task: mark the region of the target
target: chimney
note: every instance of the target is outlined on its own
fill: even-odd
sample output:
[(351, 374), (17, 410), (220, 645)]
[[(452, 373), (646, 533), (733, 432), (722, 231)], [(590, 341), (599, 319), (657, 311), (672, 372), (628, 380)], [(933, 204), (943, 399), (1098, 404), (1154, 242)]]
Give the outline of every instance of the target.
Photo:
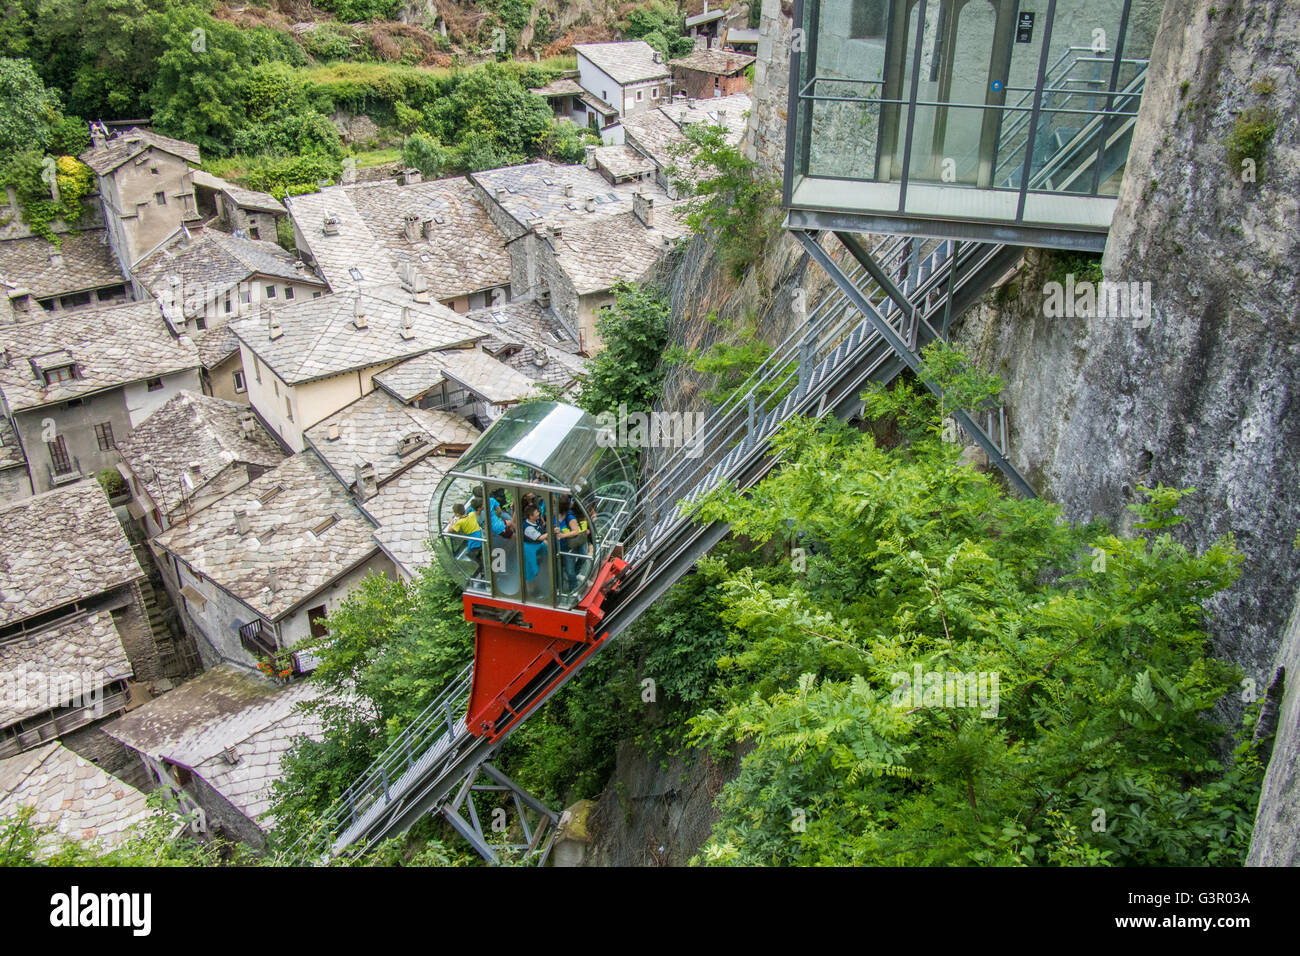
[(674, 95), (674, 101), (678, 104), (686, 104), (688, 99), (686, 92), (679, 92)]
[(575, 191), (573, 183), (569, 183), (564, 185), (564, 195), (567, 197), (572, 197)]
[(552, 237), (557, 240), (562, 238), (562, 224), (556, 224), (551, 228)]
[(247, 513), (241, 510), (236, 510), (234, 515), (237, 532), (241, 536), (249, 533), (251, 527)]
[(542, 308), (549, 308), (551, 304), (551, 294), (548, 286), (538, 290), (537, 297), (537, 303)]
[(727, 113), (725, 109), (719, 108), (717, 111), (717, 119), (718, 125), (726, 127), (727, 123)]
[(340, 435), (340, 425), (336, 422), (330, 422), (328, 428), (327, 438), (330, 442), (339, 440)]
[(585, 210), (588, 212), (594, 212), (596, 207), (596, 200), (595, 196), (588, 196), (585, 201)]
[(275, 314), (272, 310), (266, 309), (264, 311), (268, 316), (268, 332), (270, 341), (275, 341), (283, 335), (283, 330)]
[(419, 169), (412, 167), (408, 167), (403, 170), (401, 174), (401, 181), (404, 185), (417, 184), (422, 182), (422, 175)]
[(495, 193), (496, 199), (499, 201), (503, 200), (508, 194), (508, 190), (503, 186), (496, 187)]
[(421, 226), (420, 215), (413, 213), (407, 213), (404, 217), (403, 230), (405, 237), (408, 242), (417, 242), (421, 237)]
[(278, 593), (279, 587), (278, 570), (275, 568), (271, 568), (268, 573), (268, 580), (267, 584), (268, 588), (272, 594)]
[(654, 63), (659, 64), (663, 62), (662, 54), (658, 51), (654, 51), (652, 55), (653, 61)]
[(637, 191), (633, 197), (633, 212), (646, 228), (654, 227), (654, 199), (641, 191)]
[(410, 340), (415, 338), (415, 332), (412, 312), (409, 306), (403, 306), (402, 311), (402, 322), (401, 337), (405, 340)]
[(254, 414), (250, 410), (241, 412), (239, 420), (239, 427), (241, 438), (250, 440), (255, 436), (256, 423)]
[(355, 470), (356, 493), (360, 500), (367, 500), (375, 495), (378, 489), (375, 466), (370, 462), (364, 462), (358, 461)]
[(368, 322), (365, 313), (361, 295), (358, 293), (354, 306), (354, 317), (353, 324), (355, 328), (359, 330), (367, 328)]
[(434, 232), (434, 220), (431, 218), (427, 218), (422, 221), (421, 226), (421, 233), (425, 239), (432, 239)]
[(0, 352), (0, 368), (9, 368), (11, 356), (8, 347), (4, 347)]
[(101, 123), (91, 123), (90, 132), (92, 139), (92, 144), (94, 148), (99, 148), (105, 146), (107, 141), (106, 133), (105, 129)]
[(596, 169), (596, 161), (595, 152), (598, 147), (593, 144), (584, 145), (584, 158), (585, 164), (588, 169)]
[(339, 221), (336, 216), (326, 213), (323, 222), (323, 234), (326, 236), (339, 236)]

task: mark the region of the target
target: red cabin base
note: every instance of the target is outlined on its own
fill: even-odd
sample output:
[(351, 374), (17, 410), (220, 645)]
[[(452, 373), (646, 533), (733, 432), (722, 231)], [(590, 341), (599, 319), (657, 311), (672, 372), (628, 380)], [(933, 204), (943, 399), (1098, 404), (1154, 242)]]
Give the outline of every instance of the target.
[[(466, 593), (463, 598), (466, 619), (476, 626), (475, 653), (471, 694), (466, 719), (470, 733), (496, 741), (529, 712), (551, 687), (563, 681), (607, 636), (595, 637), (596, 626), (603, 617), (602, 602), (627, 563), (616, 557), (606, 562), (587, 597), (571, 611), (523, 604)], [(586, 645), (586, 650), (567, 662), (564, 657), (578, 645)]]

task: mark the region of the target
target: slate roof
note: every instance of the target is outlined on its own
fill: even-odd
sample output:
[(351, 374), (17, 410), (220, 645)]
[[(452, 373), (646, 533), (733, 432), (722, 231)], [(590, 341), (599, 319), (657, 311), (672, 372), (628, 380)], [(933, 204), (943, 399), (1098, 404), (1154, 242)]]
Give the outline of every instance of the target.
[[(129, 678), (134, 673), (109, 610), (91, 614), (81, 613), (27, 633), (16, 639), (0, 642), (0, 727), (7, 726), (39, 713), (69, 704), (73, 698), (92, 693), (118, 680)], [(67, 693), (59, 699), (51, 699), (52, 691), (62, 688)]]
[(593, 152), (597, 166), (604, 169), (617, 180), (653, 173), (656, 165), (645, 156), (626, 144), (597, 147)]
[(209, 370), (214, 368), (239, 351), (239, 341), (228, 324), (213, 328), (209, 328), (195, 335), (194, 339), (202, 366)]
[(621, 281), (641, 281), (653, 270), (672, 242), (689, 234), (689, 230), (681, 219), (676, 208), (665, 203), (654, 208), (654, 227), (646, 227), (634, 213), (628, 212), (618, 216), (591, 220), (566, 227), (560, 238), (550, 237), (549, 241), (559, 264), (580, 294), (602, 291)]
[[(203, 314), (205, 305), (241, 283), (259, 276), (326, 287), (325, 283), (295, 257), (275, 243), (238, 237), (215, 230), (204, 230), (194, 235), (181, 228), (167, 241), (136, 264), (133, 271), (136, 279), (155, 297), (169, 303), (174, 297), (183, 302), (185, 318)], [(180, 280), (173, 286), (172, 278)]]
[(131, 836), (133, 829), (152, 815), (144, 794), (94, 765), (56, 741), (0, 761), (0, 818), (13, 818), (22, 807), (31, 807), (35, 810), (31, 822), (39, 828), (52, 827), (56, 835), (41, 839), (41, 856), (58, 850), (60, 837), (94, 845), (104, 849), (115, 847)]
[[(719, 125), (719, 109), (726, 113), (722, 119), (728, 130), (726, 141), (733, 146), (739, 144), (745, 133), (747, 122), (745, 115), (751, 108), (752, 100), (748, 93), (738, 93), (727, 96), (672, 103), (637, 113), (625, 118), (623, 122), (625, 134), (636, 147), (643, 151), (662, 169), (684, 165), (685, 158), (674, 155), (673, 148), (687, 141), (681, 126), (691, 123), (704, 122), (714, 125)], [(698, 179), (701, 174), (697, 171), (685, 169), (691, 179)]]
[(105, 733), (140, 753), (186, 767), (206, 781), (249, 818), (266, 828), (271, 821), (264, 816), (271, 805), (271, 783), (278, 778), (281, 757), (299, 736), (320, 737), (320, 719), (299, 709), (299, 705), (317, 698), (319, 691), (308, 681), (282, 685), (228, 664), (221, 664), (104, 727)]
[(378, 493), (366, 502), (367, 511), (381, 524), (373, 535), (386, 553), (407, 577), (413, 577), (433, 559), (425, 545), (431, 533), (429, 523), (429, 506), (439, 482), (456, 464), (457, 457), (428, 456), (413, 467), (379, 489)]
[[(368, 462), (374, 465), (377, 479), (381, 484), (427, 453), (451, 446), (459, 452), (477, 440), (479, 433), (468, 421), (454, 413), (421, 409), (405, 405), (386, 392), (376, 389), (308, 429), (305, 436), (310, 445), (330, 467), (346, 487), (353, 485), (357, 464)], [(404, 455), (398, 454), (402, 439), (412, 435), (423, 437), (425, 444)], [(339, 437), (333, 440), (329, 438), (330, 425), (338, 425)]]
[[(155, 538), (155, 542), (268, 620), (274, 621), (312, 594), (366, 559), (376, 550), (369, 523), (313, 451), (288, 457), (283, 463)], [(241, 535), (236, 525), (235, 511), (247, 514), (250, 531)], [(317, 535), (313, 530), (336, 515), (337, 520)], [(277, 588), (271, 588), (273, 574)]]
[[(373, 236), (389, 253), (397, 267), (407, 262), (427, 278), (432, 298), (443, 299), (510, 284), (510, 256), (504, 245), (506, 239), (476, 199), (472, 185), (462, 177), (403, 185), (390, 181), (341, 187)], [(416, 216), (422, 225), (428, 222), (429, 238), (420, 237), (414, 242), (405, 239), (404, 216)], [(338, 237), (319, 236), (312, 243), (328, 244)]]
[(533, 299), (517, 299), (501, 306), (471, 311), (463, 316), (489, 332), (489, 336), (480, 342), (481, 349), (535, 382), (542, 382), (567, 391), (574, 389), (586, 363), (576, 354), (578, 345), (551, 310), (543, 308)]
[(502, 404), (517, 402), (534, 393), (534, 382), (513, 368), (479, 349), (459, 349), (426, 353), (401, 363), (375, 377), (376, 384), (404, 401), (411, 401), (445, 380), (467, 388), (489, 403)]
[(75, 235), (63, 235), (61, 249), (38, 236), (0, 241), (0, 279), (11, 297), (23, 290), (38, 298), (69, 294), (124, 283), (125, 279), (103, 229), (90, 229)]
[[(130, 383), (200, 367), (199, 355), (193, 342), (186, 336), (174, 338), (154, 302), (134, 303), (51, 314), (38, 321), (0, 327), (0, 347), (9, 349), (8, 366), (0, 366), (0, 386), (12, 412), (83, 396)], [(48, 385), (36, 375), (30, 360), (65, 351), (76, 364), (78, 377)]]
[(530, 92), (544, 97), (555, 96), (568, 96), (579, 95), (584, 91), (575, 78), (561, 77), (553, 80), (545, 86), (537, 88), (530, 88)]
[(742, 72), (757, 59), (753, 55), (718, 49), (696, 50), (685, 57), (670, 60), (668, 65), (711, 74), (730, 76)]
[[(181, 391), (152, 413), (117, 447), (123, 459), (138, 478), (148, 468), (152, 468), (157, 478), (146, 483), (151, 498), (169, 513), (183, 506), (185, 499), (220, 491), (224, 483), (219, 480), (226, 470), (237, 463), (272, 468), (281, 463), (285, 456), (279, 445), (254, 418), (251, 438), (241, 437), (240, 417), (252, 411), (247, 405), (188, 391)], [(196, 463), (199, 467), (198, 479), (191, 476), (186, 484), (186, 473)]]
[(193, 184), (225, 193), (238, 207), (282, 215), (286, 214), (286, 209), (275, 197), (268, 193), (247, 189), (213, 175), (202, 170), (194, 170), (192, 174)]
[[(616, 215), (630, 210), (633, 192), (640, 187), (660, 200), (666, 200), (666, 193), (654, 186), (636, 183), (612, 185), (599, 173), (582, 165), (564, 165), (540, 161), (522, 165), (473, 173), (469, 176), (524, 229), (542, 225), (566, 224), (575, 221)], [(587, 212), (585, 206), (587, 197), (596, 197), (594, 211)], [(566, 186), (572, 186), (572, 196), (566, 193)]]
[(29, 498), (0, 506), (0, 627), (101, 593), (144, 577), (126, 537), (98, 481), (85, 480)]
[(94, 147), (79, 156), (80, 160), (88, 165), (97, 174), (104, 175), (152, 147), (176, 156), (195, 166), (200, 163), (199, 148), (194, 144), (164, 136), (155, 132), (134, 127), (112, 137), (101, 147)]
[(26, 458), (11, 422), (7, 417), (0, 415), (0, 470), (26, 465)]
[[(287, 198), (286, 205), (296, 227), (296, 236), (306, 248), (331, 289), (336, 292), (375, 285), (396, 285), (400, 280), (389, 250), (375, 238), (364, 218), (354, 205), (347, 190), (340, 188), (326, 188), (320, 192)], [(328, 236), (325, 231), (325, 219), (330, 219), (338, 234)]]
[[(283, 333), (272, 340), (269, 319), (260, 314), (231, 323), (231, 327), (242, 343), (289, 385), (297, 384), (401, 359), (430, 350), (465, 344), (482, 336), (481, 331), (438, 302), (419, 304), (400, 288), (353, 290), (299, 302), (274, 310), (273, 316)], [(411, 318), (412, 337), (403, 337), (405, 309)], [(367, 327), (354, 327), (358, 307), (365, 313)]]
[(623, 85), (640, 81), (645, 81), (668, 76), (670, 72), (666, 64), (655, 60), (656, 52), (647, 42), (634, 41), (582, 44), (574, 44), (573, 51), (583, 56), (617, 82)]

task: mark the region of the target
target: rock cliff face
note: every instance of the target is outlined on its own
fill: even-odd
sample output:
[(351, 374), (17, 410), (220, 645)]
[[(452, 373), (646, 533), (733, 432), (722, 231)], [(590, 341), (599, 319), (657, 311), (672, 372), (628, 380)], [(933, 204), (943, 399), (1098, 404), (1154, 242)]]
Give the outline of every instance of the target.
[[(1300, 32), (1300, 6), (1286, 0), (1223, 3), (1207, 0), (1168, 2), (1103, 267), (1108, 280), (1152, 283), (1153, 320), (1043, 318), (1042, 273), (1033, 254), (1010, 302), (969, 313), (958, 337), (984, 366), (1005, 375), (1013, 429), (1013, 458), (1040, 490), (1076, 517), (1106, 517), (1124, 526), (1139, 484), (1195, 487), (1182, 537), (1200, 548), (1229, 533), (1246, 556), (1242, 577), (1213, 607), (1216, 650), (1239, 664), (1263, 693), (1283, 657), (1296, 654), (1300, 628), (1285, 629), (1300, 578), (1300, 553), (1294, 546), (1300, 518), (1300, 323), (1297, 307), (1300, 94), (1294, 43)], [(1256, 860), (1298, 862), (1295, 834), (1286, 835), (1288, 850), (1270, 853), (1300, 799), (1294, 772), (1298, 742), (1293, 692), (1289, 724), (1283, 721), (1256, 837)], [(1243, 166), (1229, 164), (1229, 142), (1254, 119), (1275, 124), (1252, 182), (1242, 182)]]

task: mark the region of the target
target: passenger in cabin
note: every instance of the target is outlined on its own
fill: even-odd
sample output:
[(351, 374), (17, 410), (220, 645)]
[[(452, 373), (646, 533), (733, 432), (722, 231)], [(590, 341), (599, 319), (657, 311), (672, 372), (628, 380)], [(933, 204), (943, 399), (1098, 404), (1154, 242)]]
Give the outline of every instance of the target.
[(586, 555), (587, 532), (582, 526), (574, 510), (574, 506), (570, 496), (566, 495), (557, 499), (557, 510), (555, 528), (556, 537), (559, 541), (557, 547), (562, 559), (563, 585), (565, 592), (574, 592), (577, 587), (582, 558)]
[(457, 503), (453, 507), (453, 518), (446, 529), (448, 533), (462, 535), (469, 539), (465, 543), (465, 554), (477, 562), (478, 568), (475, 576), (482, 575), (481, 528), (478, 518), (478, 514), (474, 509), (467, 510), (464, 504)]
[(539, 507), (534, 500), (525, 510), (526, 519), (523, 526), (525, 569), (526, 581), (530, 582), (536, 578), (540, 569), (540, 559), (546, 552), (546, 540), (545, 525)]

